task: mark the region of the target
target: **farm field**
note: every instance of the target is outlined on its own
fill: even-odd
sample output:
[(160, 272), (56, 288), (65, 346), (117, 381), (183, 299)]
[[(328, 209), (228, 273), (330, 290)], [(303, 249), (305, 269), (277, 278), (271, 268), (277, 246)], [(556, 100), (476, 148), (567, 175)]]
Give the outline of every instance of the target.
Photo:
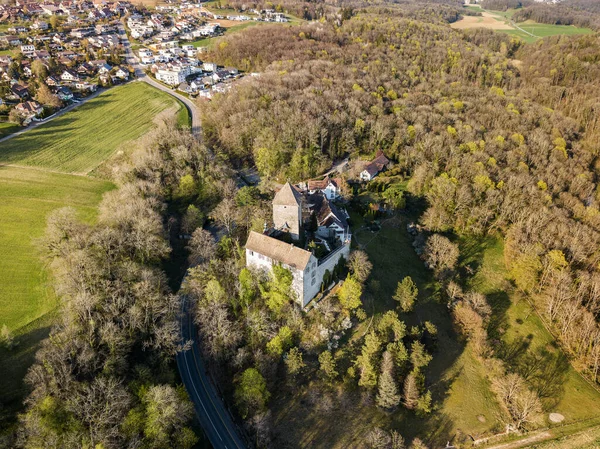
[(536, 42), (538, 40), (545, 37), (557, 35), (568, 35), (589, 34), (593, 32), (591, 29), (565, 25), (551, 25), (538, 23), (530, 20), (514, 24), (511, 19), (516, 11), (515, 9), (510, 9), (506, 11), (498, 11), (484, 10), (479, 7), (469, 6), (464, 8), (474, 12), (481, 12), (482, 16), (465, 16), (460, 20), (452, 24), (451, 27), (457, 29), (482, 28), (486, 28), (516, 36), (528, 43)]
[(0, 326), (6, 324), (18, 340), (18, 346), (11, 351), (0, 350), (0, 402), (6, 405), (21, 395), (23, 390), (22, 379), (33, 358), (38, 341), (46, 335), (50, 325), (52, 312), (57, 303), (48, 279), (48, 275), (34, 240), (43, 235), (48, 214), (53, 210), (66, 206), (75, 207), (81, 219), (89, 222), (95, 219), (97, 206), (103, 193), (113, 188), (112, 183), (86, 177), (55, 173), (35, 169), (0, 166), (0, 218), (0, 254), (4, 256), (0, 260)]
[(38, 167), (68, 173), (87, 174), (109, 157), (124, 143), (135, 140), (147, 132), (153, 125), (153, 121), (159, 113), (177, 113), (180, 125), (189, 123), (187, 110), (182, 104), (169, 95), (141, 82), (136, 82), (113, 88), (46, 124), (40, 126), (3, 143), (0, 148), (0, 163)]

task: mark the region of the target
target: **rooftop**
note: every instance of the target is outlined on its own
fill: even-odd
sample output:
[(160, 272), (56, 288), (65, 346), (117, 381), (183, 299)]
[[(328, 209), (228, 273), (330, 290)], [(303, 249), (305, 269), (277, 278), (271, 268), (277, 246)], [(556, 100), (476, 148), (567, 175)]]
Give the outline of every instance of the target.
[(246, 245), (246, 249), (256, 252), (288, 266), (303, 271), (309, 262), (312, 253), (291, 244), (266, 235), (251, 231)]

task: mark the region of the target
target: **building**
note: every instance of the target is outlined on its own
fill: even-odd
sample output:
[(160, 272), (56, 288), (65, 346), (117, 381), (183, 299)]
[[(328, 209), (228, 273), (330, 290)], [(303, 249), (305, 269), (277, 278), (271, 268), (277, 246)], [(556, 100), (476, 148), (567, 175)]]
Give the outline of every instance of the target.
[(43, 112), (43, 108), (40, 104), (35, 101), (26, 101), (26, 102), (18, 104), (15, 108), (19, 115), (27, 118), (31, 118), (37, 116)]
[(174, 66), (169, 69), (159, 69), (156, 73), (156, 79), (165, 83), (172, 86), (177, 86), (186, 80), (186, 77), (191, 74), (191, 70), (189, 66)]
[(370, 162), (360, 174), (360, 179), (363, 181), (369, 181), (371, 180), (387, 168), (390, 162), (380, 149), (374, 160)]
[(299, 191), (288, 182), (283, 187), (275, 196), (273, 202), (273, 221), (275, 230), (288, 232), (293, 240), (299, 240), (302, 220), (302, 196)]
[[(340, 211), (320, 192), (313, 194), (303, 194), (287, 182), (273, 199), (273, 217), (274, 227), (264, 233), (251, 232), (246, 245), (246, 266), (271, 271), (274, 264), (278, 264), (291, 271), (293, 279), (292, 286), (297, 300), (304, 308), (324, 287), (323, 282), (341, 261), (349, 256), (351, 236), (345, 212)], [(288, 235), (297, 243), (305, 225), (313, 220), (317, 221), (317, 229), (313, 231), (314, 242), (318, 242), (327, 250), (322, 257), (317, 257), (313, 251), (301, 247), (296, 243), (285, 242), (282, 238)]]
[(34, 45), (21, 45), (20, 49), (22, 54), (27, 57), (32, 56), (36, 50)]
[(310, 180), (304, 183), (300, 184), (300, 188), (307, 191), (308, 193), (312, 194), (320, 192), (329, 200), (334, 200), (338, 199), (341, 195), (341, 187), (342, 181), (338, 178), (331, 178), (327, 177), (322, 180)]

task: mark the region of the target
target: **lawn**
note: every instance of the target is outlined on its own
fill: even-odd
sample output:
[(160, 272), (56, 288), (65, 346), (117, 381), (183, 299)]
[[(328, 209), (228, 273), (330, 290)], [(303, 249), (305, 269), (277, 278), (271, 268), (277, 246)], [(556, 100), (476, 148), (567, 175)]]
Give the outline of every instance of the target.
[(187, 111), (181, 103), (169, 95), (144, 83), (136, 82), (113, 88), (67, 113), (47, 123), (3, 143), (0, 149), (0, 163), (39, 167), (69, 173), (86, 174), (93, 170), (116, 151), (123, 144), (134, 140), (146, 133), (153, 125), (153, 121), (157, 115), (168, 110), (178, 113), (180, 122), (187, 122)]
[(0, 138), (2, 138), (14, 133), (18, 131), (21, 128), (17, 125), (12, 123), (4, 122), (0, 122)]
[[(484, 239), (461, 239), (462, 264), (476, 270), (476, 274), (471, 280), (469, 287), (485, 294), (493, 308), (493, 317), (489, 332), (491, 338), (499, 342), (495, 350), (513, 370), (523, 374), (528, 373), (530, 385), (539, 392), (547, 413), (556, 412), (565, 416), (565, 423), (600, 416), (600, 394), (594, 389), (574, 370), (550, 333), (546, 330), (537, 314), (528, 301), (512, 288), (506, 279), (507, 275), (503, 257), (503, 241), (498, 238), (491, 237)], [(532, 372), (532, 366), (538, 367)]]
[(19, 344), (12, 352), (0, 351), (0, 402), (6, 405), (12, 401), (20, 399), (23, 393), (22, 378), (32, 361), (37, 343), (47, 335), (53, 312), (57, 305), (40, 252), (36, 248), (35, 239), (42, 236), (46, 225), (46, 218), (51, 211), (64, 206), (72, 206), (78, 211), (80, 218), (88, 222), (94, 220), (97, 206), (103, 193), (114, 187), (111, 183), (86, 177), (55, 173), (34, 169), (0, 166), (0, 190), (2, 199), (0, 205), (0, 254), (4, 256), (0, 260), (0, 326), (6, 324), (16, 337)]

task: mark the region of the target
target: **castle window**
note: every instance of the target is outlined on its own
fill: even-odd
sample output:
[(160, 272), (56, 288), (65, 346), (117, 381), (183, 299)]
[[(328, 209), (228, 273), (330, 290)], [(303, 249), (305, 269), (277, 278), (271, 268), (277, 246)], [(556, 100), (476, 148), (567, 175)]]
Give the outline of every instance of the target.
[(312, 285), (314, 285), (316, 281), (316, 278), (313, 278), (311, 284)]
[(254, 252), (253, 251), (249, 251), (250, 256), (254, 256)]

